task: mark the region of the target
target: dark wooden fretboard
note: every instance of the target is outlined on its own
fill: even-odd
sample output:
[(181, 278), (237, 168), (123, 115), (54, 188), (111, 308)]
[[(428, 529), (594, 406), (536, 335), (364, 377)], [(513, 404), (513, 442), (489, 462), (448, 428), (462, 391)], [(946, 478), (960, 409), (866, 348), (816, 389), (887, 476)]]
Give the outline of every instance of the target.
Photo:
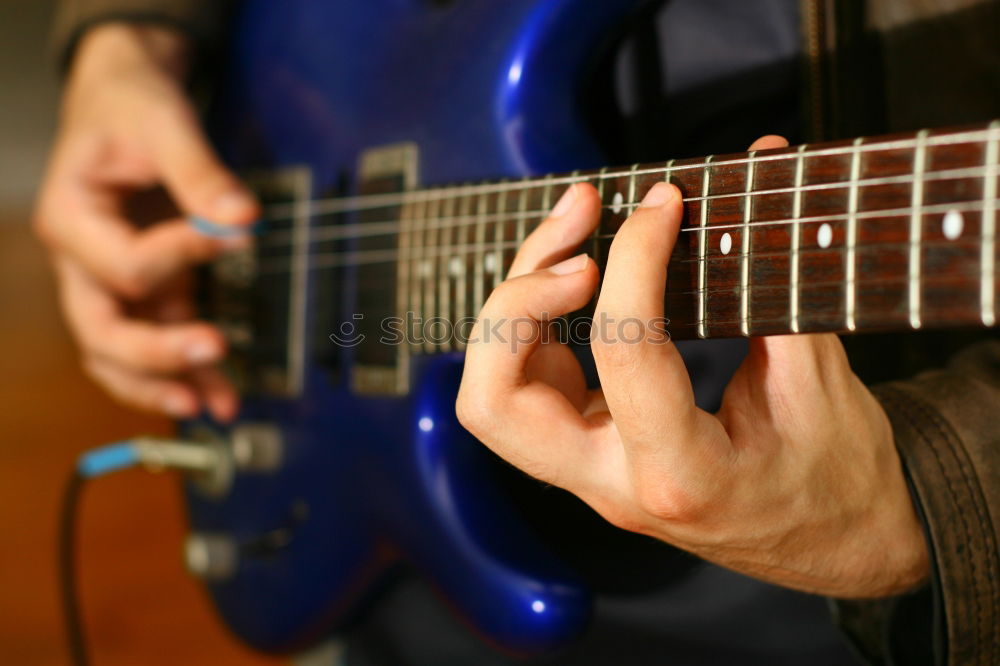
[[(705, 338), (827, 331), (853, 331), (995, 324), (998, 309), (996, 228), (1000, 142), (1000, 123), (991, 125), (796, 147), (550, 176), (541, 179), (422, 190), (410, 193), (401, 211), (402, 226), (393, 256), (397, 258), (396, 308), (427, 320), (438, 318), (453, 323), (476, 316), (490, 290), (502, 281), (520, 244), (572, 182), (591, 182), (600, 192), (604, 207), (600, 226), (584, 248), (602, 267), (616, 231), (655, 182), (675, 183), (685, 196), (685, 222), (668, 270), (666, 313), (675, 338)], [(424, 343), (425, 352), (462, 347), (461, 341), (453, 338)]]

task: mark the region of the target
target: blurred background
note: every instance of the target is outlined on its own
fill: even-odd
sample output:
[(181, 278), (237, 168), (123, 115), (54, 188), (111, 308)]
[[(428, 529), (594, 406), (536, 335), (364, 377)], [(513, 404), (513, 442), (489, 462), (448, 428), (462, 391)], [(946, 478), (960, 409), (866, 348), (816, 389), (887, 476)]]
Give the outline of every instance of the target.
[[(169, 432), (169, 421), (133, 413), (115, 404), (85, 378), (71, 340), (58, 312), (56, 291), (43, 249), (30, 232), (32, 203), (52, 139), (57, 112), (58, 84), (47, 43), (53, 3), (49, 0), (0, 0), (0, 531), (0, 664), (15, 666), (67, 664), (56, 581), (58, 502), (76, 454), (86, 448), (132, 434)], [(185, 518), (174, 478), (127, 472), (87, 488), (81, 509), (79, 566), (83, 612), (92, 653), (97, 664), (280, 664), (252, 655), (229, 636), (204, 599), (201, 589), (183, 572), (180, 555)]]

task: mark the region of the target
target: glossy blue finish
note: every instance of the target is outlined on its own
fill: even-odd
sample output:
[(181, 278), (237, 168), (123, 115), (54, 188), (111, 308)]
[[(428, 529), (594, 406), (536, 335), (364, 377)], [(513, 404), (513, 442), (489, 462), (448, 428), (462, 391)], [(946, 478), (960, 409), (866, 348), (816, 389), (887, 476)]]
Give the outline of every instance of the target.
[[(288, 528), (293, 538), (282, 548), (245, 554), (235, 579), (209, 587), (223, 620), (246, 642), (265, 651), (292, 651), (332, 634), (362, 612), (392, 568), (403, 561), (426, 576), (472, 629), (506, 652), (536, 653), (562, 646), (583, 631), (591, 608), (587, 589), (524, 528), (493, 481), (494, 459), (455, 421), (453, 405), (461, 371), (461, 357), (441, 357), (414, 363), (411, 394), (405, 398), (365, 399), (348, 391), (345, 372), (353, 359), (345, 349), (339, 377), (332, 377), (310, 362), (303, 397), (294, 401), (246, 400), (240, 419), (279, 422), (286, 438), (285, 463), (275, 474), (239, 474), (231, 492), (221, 500), (204, 497), (192, 488), (187, 493), (193, 529), (231, 533), (242, 542), (253, 542), (270, 531)], [(595, 47), (637, 2), (564, 0), (464, 0), (443, 9), (419, 0), (372, 0), (336, 3), (323, 0), (244, 1), (233, 48), (233, 62), (215, 112), (214, 134), (224, 154), (236, 167), (253, 168), (308, 164), (314, 172), (317, 196), (352, 170), (362, 149), (406, 140), (419, 144), (423, 184), (586, 168), (600, 159), (575, 109), (575, 92)], [(355, 285), (349, 279), (343, 286), (349, 303)]]

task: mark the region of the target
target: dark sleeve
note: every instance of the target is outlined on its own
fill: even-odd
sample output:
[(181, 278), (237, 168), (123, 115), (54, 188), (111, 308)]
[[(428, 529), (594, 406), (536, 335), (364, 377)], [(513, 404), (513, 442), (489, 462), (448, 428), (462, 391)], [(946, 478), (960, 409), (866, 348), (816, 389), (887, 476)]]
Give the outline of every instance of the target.
[(52, 43), (61, 72), (65, 69), (80, 38), (87, 29), (98, 24), (111, 21), (145, 22), (166, 25), (175, 28), (189, 36), (197, 52), (210, 52), (218, 41), (230, 12), (236, 4), (236, 0), (58, 0)]
[(889, 416), (912, 495), (922, 521), (932, 557), (933, 574), (927, 586), (908, 595), (875, 601), (833, 601), (836, 619), (866, 657), (875, 664), (1000, 665), (1000, 488), (1000, 340), (991, 340), (962, 351), (945, 369), (924, 373), (913, 380), (894, 382), (873, 389)]

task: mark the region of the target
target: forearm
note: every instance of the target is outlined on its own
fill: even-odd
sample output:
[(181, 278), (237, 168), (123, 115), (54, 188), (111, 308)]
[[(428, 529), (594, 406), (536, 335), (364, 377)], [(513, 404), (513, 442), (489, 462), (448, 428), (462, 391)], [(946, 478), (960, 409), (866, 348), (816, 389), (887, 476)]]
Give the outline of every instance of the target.
[[(220, 422), (233, 419), (238, 405), (235, 391), (215, 365), (226, 355), (225, 336), (214, 326), (194, 319), (195, 308), (186, 291), (190, 268), (250, 242), (249, 236), (239, 233), (225, 241), (199, 233), (185, 218), (193, 215), (232, 227), (238, 232), (260, 216), (255, 198), (219, 158), (201, 126), (189, 94), (191, 76), (205, 72), (194, 39), (184, 31), (178, 12), (194, 3), (144, 3), (145, 12), (128, 13), (141, 4), (132, 0), (119, 3), (65, 2), (60, 21), (72, 51), (65, 83), (58, 133), (40, 190), (34, 221), (36, 232), (50, 249), (59, 280), (62, 306), (81, 351), (82, 363), (92, 378), (125, 403), (178, 418), (192, 418), (207, 408)], [(132, 194), (161, 186), (176, 205), (179, 214), (150, 225), (133, 218)], [(176, 13), (155, 14), (160, 4)], [(223, 3), (205, 2), (206, 7), (220, 8)]]
[(931, 589), (918, 598), (896, 598), (879, 603), (858, 604), (838, 602), (846, 620), (880, 627), (881, 636), (867, 636), (869, 653), (893, 654), (917, 637), (941, 633), (935, 651), (942, 664), (993, 664), (1000, 658), (998, 643), (1000, 622), (1000, 459), (1000, 341), (991, 341), (971, 347), (956, 357), (947, 369), (926, 373), (914, 379), (882, 385), (875, 392), (892, 421), (895, 440), (923, 521), (935, 565)]
[(83, 37), (91, 28), (105, 23), (124, 22), (158, 25), (183, 34), (196, 51), (208, 51), (218, 41), (228, 15), (236, 4), (236, 0), (60, 0), (57, 10), (52, 39), (52, 46), (61, 69), (65, 69), (71, 61)]
[(183, 81), (190, 69), (192, 55), (190, 42), (185, 36), (173, 29), (157, 25), (133, 25), (117, 23), (97, 25), (81, 36), (67, 74), (68, 91), (70, 97), (74, 87), (97, 85), (117, 77), (126, 76), (139, 70), (140, 75), (147, 76), (150, 67), (179, 82)]

